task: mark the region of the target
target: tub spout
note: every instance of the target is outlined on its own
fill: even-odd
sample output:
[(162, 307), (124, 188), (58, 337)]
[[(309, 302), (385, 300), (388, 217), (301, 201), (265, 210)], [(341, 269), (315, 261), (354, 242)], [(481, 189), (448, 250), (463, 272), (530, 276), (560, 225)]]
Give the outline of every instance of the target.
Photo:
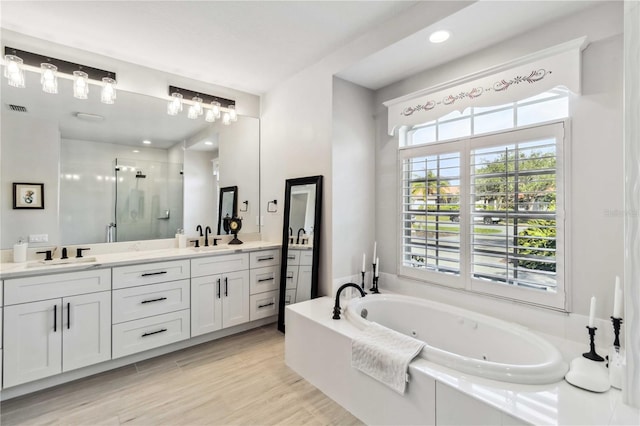
[(333, 311), (333, 320), (339, 320), (341, 311), (340, 304), (340, 296), (342, 292), (345, 288), (352, 287), (356, 288), (360, 293), (361, 297), (365, 297), (366, 294), (362, 288), (358, 284), (352, 283), (347, 283), (340, 286), (336, 294), (335, 303)]

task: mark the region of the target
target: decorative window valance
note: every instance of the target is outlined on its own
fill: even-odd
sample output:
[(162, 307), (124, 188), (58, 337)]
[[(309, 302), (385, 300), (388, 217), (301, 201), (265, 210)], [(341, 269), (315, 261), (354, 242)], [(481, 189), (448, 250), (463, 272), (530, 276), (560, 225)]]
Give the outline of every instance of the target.
[(462, 111), (469, 106), (495, 106), (527, 98), (561, 85), (575, 93), (581, 93), (581, 52), (587, 45), (586, 36), (517, 59), (467, 76), (384, 102), (388, 109), (388, 134), (393, 135), (396, 129), (402, 126), (411, 126), (428, 122), (443, 116), (455, 110)]

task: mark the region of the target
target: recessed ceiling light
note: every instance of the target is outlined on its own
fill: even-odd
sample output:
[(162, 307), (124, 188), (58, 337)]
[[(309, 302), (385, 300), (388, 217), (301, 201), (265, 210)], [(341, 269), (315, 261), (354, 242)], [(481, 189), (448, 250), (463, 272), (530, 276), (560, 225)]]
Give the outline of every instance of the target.
[(135, 153), (139, 153), (141, 151), (137, 150), (134, 150), (131, 152)]
[(204, 144), (207, 145), (213, 145), (213, 142), (209, 141), (205, 141)]
[(441, 43), (449, 39), (451, 33), (445, 30), (438, 30), (440, 31), (436, 31), (430, 35), (429, 40), (432, 43)]
[(152, 143), (151, 142), (150, 140), (144, 140), (143, 143), (144, 144), (148, 145)]

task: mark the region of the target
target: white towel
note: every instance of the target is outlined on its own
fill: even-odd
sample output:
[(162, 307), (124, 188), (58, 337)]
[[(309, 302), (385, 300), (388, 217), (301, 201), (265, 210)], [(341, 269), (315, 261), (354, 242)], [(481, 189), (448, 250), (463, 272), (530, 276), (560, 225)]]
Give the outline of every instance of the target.
[(372, 322), (352, 341), (352, 367), (357, 369), (387, 385), (400, 394), (404, 394), (408, 377), (408, 366), (412, 359), (420, 353), (425, 343)]

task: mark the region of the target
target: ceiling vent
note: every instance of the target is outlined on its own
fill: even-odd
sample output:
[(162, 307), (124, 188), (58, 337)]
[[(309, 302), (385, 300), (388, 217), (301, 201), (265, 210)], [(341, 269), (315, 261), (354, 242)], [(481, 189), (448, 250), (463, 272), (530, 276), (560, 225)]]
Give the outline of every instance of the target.
[(12, 111), (17, 112), (27, 113), (28, 111), (26, 107), (24, 106), (17, 105), (11, 104), (7, 104), (8, 108)]

